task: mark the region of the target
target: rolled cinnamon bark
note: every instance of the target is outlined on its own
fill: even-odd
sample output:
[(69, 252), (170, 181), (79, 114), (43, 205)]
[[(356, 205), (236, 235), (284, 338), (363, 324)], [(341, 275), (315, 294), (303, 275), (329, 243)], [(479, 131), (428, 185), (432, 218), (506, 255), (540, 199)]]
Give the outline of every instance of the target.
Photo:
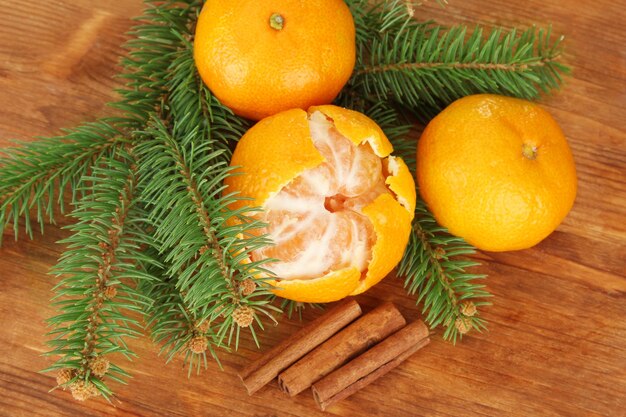
[(428, 330), (422, 321), (417, 321), (408, 325), (348, 363), (317, 382), (312, 387), (313, 395), (317, 404), (323, 410), (336, 402), (346, 398), (393, 369), (418, 350), (429, 343)]
[(361, 315), (362, 311), (358, 303), (351, 299), (338, 304), (291, 336), (268, 351), (258, 359), (250, 364), (241, 371), (239, 375), (247, 390), (250, 395), (260, 389), (274, 378), (283, 370), (311, 351)]
[(392, 303), (385, 303), (356, 321), (318, 347), (279, 375), (278, 382), (282, 390), (291, 396), (295, 396), (329, 373), (338, 368), (373, 345), (404, 326), (406, 322), (402, 315)]

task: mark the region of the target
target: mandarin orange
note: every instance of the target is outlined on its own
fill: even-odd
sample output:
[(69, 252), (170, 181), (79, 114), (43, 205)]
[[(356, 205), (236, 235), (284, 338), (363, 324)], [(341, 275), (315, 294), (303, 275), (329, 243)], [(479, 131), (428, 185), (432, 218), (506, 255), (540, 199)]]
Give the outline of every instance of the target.
[(198, 19), (194, 43), (194, 58), (201, 77), (216, 97), (238, 115), (256, 120), (292, 108), (306, 109), (310, 106), (329, 103), (336, 97), (351, 75), (355, 62), (355, 27), (351, 13), (343, 0), (276, 0), (272, 1), (246, 0), (233, 1), (207, 0)]
[(573, 157), (563, 132), (549, 113), (536, 104), (524, 100), (494, 95), (475, 95), (456, 100), (429, 123), (418, 142), (417, 165), (417, 176), (420, 192), (439, 223), (478, 248), (489, 251), (505, 251), (529, 248), (547, 237), (563, 220), (574, 203), (577, 187), (576, 172)]
[(268, 226), (262, 231), (270, 236), (275, 244), (253, 251), (250, 260), (275, 259), (265, 267), (275, 275), (275, 293), (282, 297), (305, 302), (330, 302), (365, 291), (385, 277), (401, 259), (409, 237), (416, 199), (415, 184), (411, 174), (402, 160), (391, 155), (393, 148), (382, 131), (372, 120), (357, 112), (330, 105), (310, 107), (307, 111), (297, 109), (285, 111), (261, 120), (242, 137), (233, 154), (231, 165), (239, 167), (240, 174), (226, 178), (227, 192), (237, 192), (253, 200), (238, 202), (236, 208), (248, 204), (264, 207), (263, 219)]

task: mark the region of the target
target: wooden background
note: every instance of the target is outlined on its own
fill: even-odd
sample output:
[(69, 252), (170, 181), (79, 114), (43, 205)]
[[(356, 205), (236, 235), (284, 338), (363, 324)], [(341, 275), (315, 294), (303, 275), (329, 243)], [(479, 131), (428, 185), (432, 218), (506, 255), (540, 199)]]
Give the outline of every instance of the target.
[[(477, 0), (451, 0), (445, 11), (431, 1), (417, 11), (417, 15), (443, 21), (521, 26), (553, 23), (555, 32), (567, 35), (567, 60), (575, 69), (561, 93), (542, 102), (562, 125), (573, 149), (579, 176), (579, 193), (572, 212), (553, 235), (533, 249), (513, 253), (481, 254), (494, 304), (483, 311), (490, 324), (488, 333), (473, 334), (455, 347), (435, 336), (434, 342), (388, 375), (347, 400), (331, 408), (328, 414), (340, 416), (500, 416), (626, 416), (626, 37), (624, 1), (541, 0), (519, 1)], [(202, 375), (188, 380), (180, 360), (166, 366), (146, 338), (130, 343), (141, 358), (125, 365), (135, 375), (128, 387), (113, 386), (118, 395), (112, 406), (100, 398), (83, 404), (73, 401), (67, 391), (47, 392), (54, 384), (53, 375), (37, 373), (52, 360), (41, 355), (45, 350), (45, 319), (55, 313), (48, 305), (55, 279), (45, 274), (58, 257), (62, 248), (54, 243), (67, 233), (51, 225), (43, 237), (14, 242), (9, 231), (4, 231), (6, 244), (0, 251), (0, 416), (320, 416), (309, 390), (294, 399), (286, 398), (273, 384), (249, 398), (235, 372), (260, 353), (247, 338), (234, 354), (222, 354), (225, 372), (213, 364)], [(60, 128), (111, 113), (104, 103), (114, 99), (116, 65), (131, 18), (142, 11), (141, 0), (57, 0), (53, 2), (0, 1), (0, 147), (9, 145), (9, 138), (27, 140), (36, 135), (56, 135)], [(412, 300), (405, 295), (398, 280), (390, 278), (359, 299), (369, 307), (383, 300), (394, 300), (410, 318), (418, 314)], [(270, 347), (302, 325), (282, 318), (281, 324), (262, 335), (263, 348)]]

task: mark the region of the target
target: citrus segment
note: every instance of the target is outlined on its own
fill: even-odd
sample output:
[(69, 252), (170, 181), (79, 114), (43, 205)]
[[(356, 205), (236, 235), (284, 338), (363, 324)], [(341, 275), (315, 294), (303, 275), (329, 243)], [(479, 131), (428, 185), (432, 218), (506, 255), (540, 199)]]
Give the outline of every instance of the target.
[(373, 244), (371, 226), (367, 218), (357, 213), (349, 211), (341, 211), (334, 213), (320, 209), (312, 210), (304, 215), (299, 213), (281, 212), (277, 214), (269, 210), (265, 220), (269, 223), (267, 230), (275, 245), (252, 252), (253, 260), (272, 258), (280, 260), (265, 266), (282, 279), (307, 279), (320, 277), (331, 271), (355, 265), (359, 270), (365, 269), (369, 260), (371, 248)]
[(278, 193), (265, 202), (265, 220), (269, 225), (266, 230), (275, 245), (255, 251), (252, 255), (254, 260), (273, 258), (279, 260), (265, 266), (282, 279), (304, 279), (317, 278), (335, 270), (355, 265), (361, 271), (365, 269), (371, 257), (371, 248), (375, 240), (369, 220), (358, 212), (346, 207), (354, 197), (360, 198), (362, 207), (377, 197), (376, 191), (384, 192), (374, 184), (384, 181), (381, 161), (367, 144), (356, 146), (339, 132), (324, 114), (316, 110), (310, 115), (309, 122), (312, 142), (326, 160), (316, 167), (305, 170)]
[(331, 105), (322, 105), (320, 106), (314, 106), (309, 109), (309, 112), (319, 111), (332, 119), (334, 125), (339, 132), (350, 140), (357, 146), (368, 142), (378, 157), (387, 157), (393, 151), (393, 147), (381, 128), (371, 119), (360, 112)]
[(331, 183), (332, 193), (352, 197), (358, 196), (371, 188), (381, 174), (381, 162), (379, 157), (373, 152), (371, 147), (366, 143), (362, 145), (356, 146), (344, 135), (337, 128), (333, 121), (320, 111), (314, 110), (310, 115), (310, 123), (312, 139), (315, 146), (326, 159), (325, 169)]

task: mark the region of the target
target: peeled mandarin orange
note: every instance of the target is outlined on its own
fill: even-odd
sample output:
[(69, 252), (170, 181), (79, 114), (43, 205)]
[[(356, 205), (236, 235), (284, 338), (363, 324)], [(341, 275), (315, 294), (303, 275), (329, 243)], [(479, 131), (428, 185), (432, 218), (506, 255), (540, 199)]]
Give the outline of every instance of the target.
[(384, 278), (400, 261), (408, 241), (415, 205), (415, 184), (411, 174), (402, 159), (390, 155), (393, 148), (382, 131), (372, 120), (357, 112), (330, 105), (310, 107), (307, 111), (298, 109), (285, 111), (261, 120), (242, 137), (233, 154), (231, 165), (236, 166), (240, 174), (227, 177), (227, 192), (237, 192), (253, 201), (239, 201), (234, 209), (247, 204), (264, 208), (262, 219), (268, 226), (259, 232), (269, 234), (274, 244), (251, 252), (251, 261), (271, 259), (265, 266), (276, 278), (270, 282), (275, 286), (274, 292), (281, 297), (304, 302), (329, 302), (363, 292)]
[(577, 182), (573, 157), (563, 132), (551, 115), (536, 104), (523, 100), (493, 95), (475, 95), (460, 99), (450, 105), (429, 123), (419, 140), (417, 158), (417, 176), (420, 192), (439, 223), (478, 248), (489, 251), (504, 251), (528, 248), (543, 240), (560, 224), (572, 207), (576, 196)]
[(216, 97), (238, 115), (256, 120), (292, 108), (307, 108), (312, 105), (329, 103), (336, 97), (351, 75), (355, 62), (355, 27), (351, 13), (343, 0), (278, 0), (272, 1), (246, 0), (231, 1), (207, 0), (198, 19), (194, 42), (194, 58), (201, 77)]

